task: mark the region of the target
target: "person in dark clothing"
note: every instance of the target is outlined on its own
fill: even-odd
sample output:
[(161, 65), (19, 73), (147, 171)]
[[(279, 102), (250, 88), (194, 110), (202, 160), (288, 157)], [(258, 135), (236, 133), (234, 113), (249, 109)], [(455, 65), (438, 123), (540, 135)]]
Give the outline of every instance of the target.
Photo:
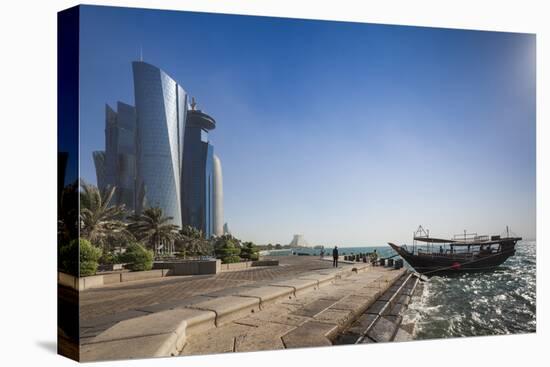
[(333, 250), (333, 267), (338, 267), (338, 261), (339, 255), (337, 246), (335, 246)]

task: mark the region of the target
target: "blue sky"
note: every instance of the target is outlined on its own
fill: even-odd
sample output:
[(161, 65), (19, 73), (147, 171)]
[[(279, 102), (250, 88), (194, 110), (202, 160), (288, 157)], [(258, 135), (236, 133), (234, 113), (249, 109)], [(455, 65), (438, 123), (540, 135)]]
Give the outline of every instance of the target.
[(501, 233), (507, 225), (524, 238), (534, 238), (536, 218), (535, 129), (535, 35), (382, 25), (101, 7), (83, 7), (81, 18), (81, 176), (92, 183), (96, 181), (91, 151), (104, 149), (104, 103), (134, 102), (131, 61), (138, 59), (143, 48), (143, 60), (162, 68), (196, 98), (199, 107), (217, 119), (217, 127), (209, 136), (223, 166), (225, 218), (236, 237), (261, 243), (289, 243), (294, 233), (302, 233), (311, 244), (351, 246), (409, 242), (413, 232), (420, 223), (442, 236), (462, 232)]

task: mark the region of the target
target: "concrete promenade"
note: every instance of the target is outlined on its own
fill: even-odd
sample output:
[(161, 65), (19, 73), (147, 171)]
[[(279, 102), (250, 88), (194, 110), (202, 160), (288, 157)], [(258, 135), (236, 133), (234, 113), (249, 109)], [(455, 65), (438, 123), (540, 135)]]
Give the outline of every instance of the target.
[[(334, 270), (331, 263), (314, 257), (280, 257), (281, 265), (276, 269), (256, 269), (213, 276), (141, 282), (134, 284), (81, 292), (81, 357), (83, 361), (176, 355), (181, 354), (188, 355), (332, 345), (335, 337), (348, 327), (403, 275), (404, 271), (372, 266), (363, 263), (343, 264)], [(117, 303), (118, 307), (109, 303)]]
[[(280, 265), (275, 267), (252, 268), (241, 271), (200, 276), (177, 276), (125, 283), (116, 284), (100, 288), (81, 291), (79, 296), (80, 335), (84, 342), (89, 338), (95, 336), (118, 322), (128, 319), (181, 306), (189, 305), (203, 300), (207, 297), (215, 297), (220, 294), (242, 286), (259, 285), (263, 282), (269, 282), (297, 277), (306, 272), (325, 269), (332, 269), (332, 264), (327, 261), (319, 261), (318, 257), (302, 256), (278, 256), (273, 258), (279, 260)], [(351, 268), (351, 264), (341, 264), (340, 269)]]
[(371, 306), (391, 285), (404, 271), (377, 267), (369, 268), (365, 271), (333, 280), (325, 286), (307, 293), (286, 299), (257, 313), (251, 313), (224, 325), (189, 338), (181, 353), (183, 355), (189, 355), (269, 350), (325, 346), (333, 345), (334, 339)]

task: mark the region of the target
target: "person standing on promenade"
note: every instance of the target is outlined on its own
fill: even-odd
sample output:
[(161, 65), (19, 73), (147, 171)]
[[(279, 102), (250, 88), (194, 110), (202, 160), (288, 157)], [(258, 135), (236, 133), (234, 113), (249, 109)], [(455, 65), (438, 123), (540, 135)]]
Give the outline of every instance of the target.
[(338, 249), (336, 245), (333, 250), (333, 267), (338, 267), (338, 257), (339, 259)]

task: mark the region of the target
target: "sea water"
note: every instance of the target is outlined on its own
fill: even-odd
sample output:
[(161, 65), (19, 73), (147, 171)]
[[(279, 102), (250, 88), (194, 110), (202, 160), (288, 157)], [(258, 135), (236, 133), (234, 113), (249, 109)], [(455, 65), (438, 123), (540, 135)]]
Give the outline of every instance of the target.
[(422, 295), (411, 304), (404, 318), (404, 322), (415, 322), (415, 339), (424, 339), (454, 337), (527, 333), (536, 332), (536, 243), (532, 241), (520, 241), (516, 246), (516, 253), (494, 271), (470, 273), (460, 273), (455, 275), (433, 276), (425, 283)]

